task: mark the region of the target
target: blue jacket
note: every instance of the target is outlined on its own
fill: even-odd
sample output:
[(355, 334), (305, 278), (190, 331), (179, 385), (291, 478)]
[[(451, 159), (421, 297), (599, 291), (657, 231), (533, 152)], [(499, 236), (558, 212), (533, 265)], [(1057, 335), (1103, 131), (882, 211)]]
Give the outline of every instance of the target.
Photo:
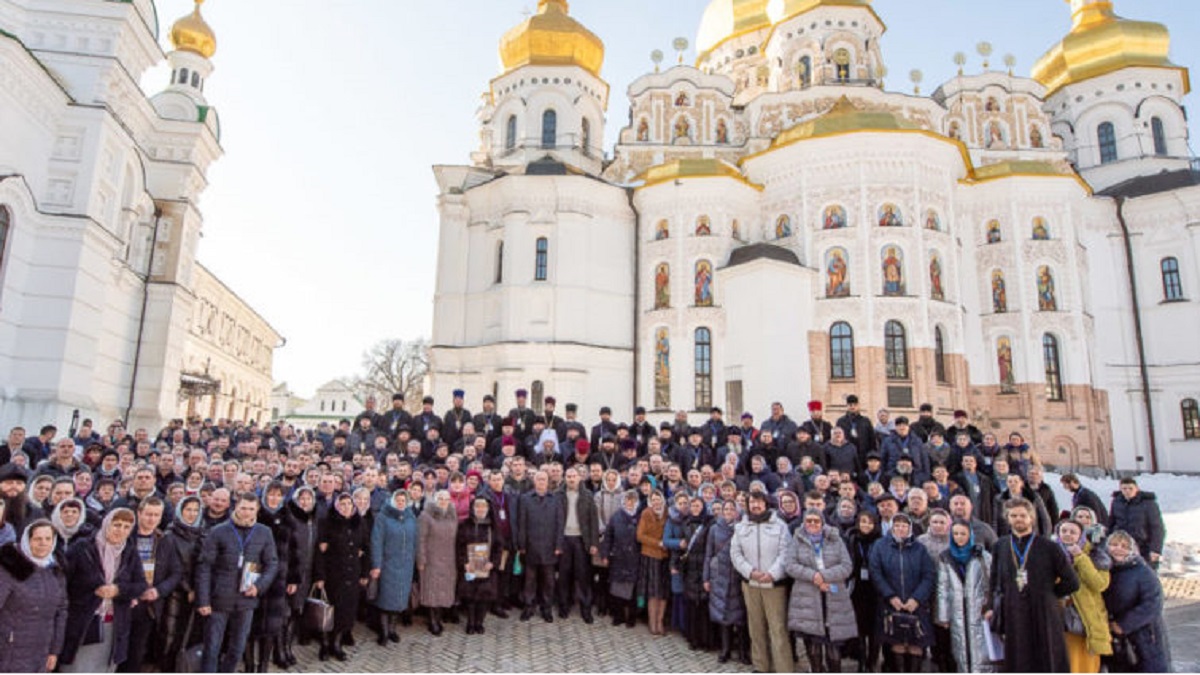
[(921, 623), (926, 641), (932, 634), (932, 603), (937, 581), (937, 569), (936, 564), (925, 547), (909, 536), (902, 544), (889, 534), (877, 541), (871, 548), (869, 556), (869, 577), (878, 592), (884, 607), (890, 609), (890, 599), (897, 596), (902, 602), (914, 598), (919, 604), (915, 613)]
[(898, 434), (892, 434), (883, 440), (882, 459), (886, 474), (894, 474), (898, 460), (903, 454), (913, 457), (913, 474), (919, 476), (928, 475), (930, 470), (928, 459), (924, 444), (916, 434), (911, 432), (902, 439)]
[(1164, 602), (1163, 590), (1157, 575), (1140, 556), (1134, 556), (1122, 563), (1113, 565), (1109, 587), (1104, 591), (1104, 599), (1110, 615), (1119, 626), (1133, 645), (1139, 659), (1138, 668), (1139, 672), (1171, 672), (1171, 659), (1166, 626), (1163, 616)]
[(716, 518), (706, 541), (703, 580), (711, 584), (709, 596), (709, 615), (712, 621), (724, 626), (741, 625), (746, 619), (746, 609), (741, 587), (741, 577), (733, 565), (730, 552), (731, 541), (734, 534), (734, 525), (725, 522), (723, 518)]
[(1162, 554), (1165, 532), (1161, 512), (1154, 493), (1141, 491), (1131, 500), (1127, 500), (1120, 491), (1115, 491), (1113, 496), (1108, 523), (1109, 533), (1119, 529), (1128, 532), (1138, 544), (1140, 554), (1146, 558), (1152, 553)]
[(410, 597), (416, 561), (419, 536), (417, 520), (410, 508), (402, 512), (389, 502), (384, 505), (373, 526), (370, 549), (371, 569), (380, 569), (379, 592), (375, 605), (386, 612), (400, 612), (409, 609)]
[[(214, 527), (204, 541), (196, 571), (196, 607), (209, 607), (218, 612), (253, 610), (258, 606), (259, 598), (266, 595), (278, 571), (278, 558), (274, 539), (269, 528), (256, 522), (245, 539), (244, 549), (240, 543), (239, 534), (231, 520)], [(242, 568), (238, 564), (240, 554), (246, 563), (258, 565), (260, 577), (255, 584), (257, 591), (257, 597), (247, 597), (240, 590)]]

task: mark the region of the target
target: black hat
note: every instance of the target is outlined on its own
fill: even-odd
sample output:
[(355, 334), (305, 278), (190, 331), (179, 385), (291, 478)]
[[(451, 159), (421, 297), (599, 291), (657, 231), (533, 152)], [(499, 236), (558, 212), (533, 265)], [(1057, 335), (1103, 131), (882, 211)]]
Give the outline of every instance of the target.
[(567, 403), (565, 406), (565, 410), (568, 412), (577, 412), (578, 406), (574, 403)]
[(919, 412), (932, 412), (933, 408), (932, 404), (928, 403), (924, 403), (920, 405)]
[(394, 393), (392, 396), (392, 401), (396, 401), (398, 400), (402, 401), (406, 399), (405, 398), (404, 394), (400, 393)]
[(555, 396), (546, 396), (543, 403), (551, 405), (556, 405), (557, 402)]
[(721, 408), (715, 406), (710, 409), (710, 413), (724, 414)]
[(434, 398), (431, 396), (425, 396), (422, 400), (422, 404), (428, 404), (432, 405), (434, 402)]
[(671, 422), (667, 421), (663, 421), (662, 423), (661, 421), (659, 428), (661, 430), (666, 429), (670, 430), (672, 426)]
[(488, 394), (484, 396), (482, 400), (485, 402), (490, 402), (495, 403), (495, 398), (492, 394)]
[(878, 460), (882, 459), (880, 454), (878, 451), (872, 450), (867, 453), (865, 458), (868, 462), (873, 459)]
[(907, 425), (910, 423), (907, 416), (899, 416), (893, 421), (897, 425)]
[(19, 480), (27, 483), (29, 480), (29, 474), (26, 470), (19, 466), (10, 462), (0, 467), (0, 482), (8, 480)]
[(897, 464), (906, 461), (910, 463), (914, 463), (914, 460), (912, 456), (908, 454), (902, 454), (896, 459)]
[(845, 398), (848, 405), (854, 405), (859, 403), (859, 399), (857, 395), (851, 394)]
[(631, 450), (637, 450), (637, 442), (632, 438), (625, 438), (620, 441), (620, 448), (622, 451)]
[(605, 414), (611, 415), (611, 408), (608, 406), (604, 406), (600, 408), (599, 413), (601, 415), (607, 415)]
[(641, 406), (637, 406), (635, 409), (634, 414), (637, 415), (645, 415), (646, 411), (645, 407)]

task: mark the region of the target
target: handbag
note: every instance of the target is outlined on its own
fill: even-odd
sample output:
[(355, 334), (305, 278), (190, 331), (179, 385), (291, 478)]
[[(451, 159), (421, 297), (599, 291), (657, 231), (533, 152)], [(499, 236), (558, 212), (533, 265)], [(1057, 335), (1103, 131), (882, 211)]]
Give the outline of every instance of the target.
[(189, 646), (196, 615), (194, 609), (189, 616), (183, 635), (180, 649), (175, 658), (175, 673), (198, 673), (202, 671), (204, 648), (203, 642)]
[(332, 631), (334, 624), (334, 608), (328, 601), (327, 595), (323, 587), (319, 589), (319, 596), (313, 592), (318, 590), (314, 585), (305, 601), (304, 614), (305, 626), (310, 632), (324, 634)]
[(1086, 636), (1086, 630), (1080, 614), (1073, 603), (1066, 606), (1064, 610), (1064, 622), (1066, 632), (1075, 635)]
[(915, 614), (907, 612), (893, 611), (887, 613), (884, 618), (883, 629), (884, 636), (892, 640), (894, 644), (905, 644), (910, 645), (919, 644), (924, 638), (924, 629), (919, 617)]

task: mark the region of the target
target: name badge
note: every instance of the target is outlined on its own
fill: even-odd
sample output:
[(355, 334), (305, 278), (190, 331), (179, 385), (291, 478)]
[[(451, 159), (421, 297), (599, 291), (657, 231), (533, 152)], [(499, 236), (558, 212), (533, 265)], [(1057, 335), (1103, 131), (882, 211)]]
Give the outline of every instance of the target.
[(869, 570), (866, 566), (860, 569), (860, 579), (864, 581), (869, 581)]
[(498, 518), (502, 521), (507, 520), (507, 517), (506, 510), (502, 509), (498, 511)]
[(857, 427), (852, 427), (851, 432), (851, 437), (853, 438), (857, 438), (858, 436), (858, 432)]
[(237, 565), (238, 568), (240, 569), (244, 567), (245, 563), (243, 554), (239, 554)]

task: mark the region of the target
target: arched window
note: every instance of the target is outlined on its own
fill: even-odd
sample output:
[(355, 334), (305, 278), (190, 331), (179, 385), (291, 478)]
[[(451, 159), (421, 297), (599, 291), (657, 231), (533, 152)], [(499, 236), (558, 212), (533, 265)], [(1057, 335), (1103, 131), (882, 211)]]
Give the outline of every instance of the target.
[(585, 156), (591, 156), (591, 127), (590, 120), (583, 118), (581, 126), (582, 151)]
[(199, 88), (200, 78), (198, 72), (193, 71), (191, 75), (191, 86), (195, 88)]
[(1178, 261), (1175, 257), (1165, 257), (1161, 262), (1162, 281), (1163, 285), (1164, 299), (1168, 301), (1175, 301), (1184, 299)]
[(1117, 160), (1118, 156), (1114, 125), (1110, 122), (1104, 122), (1099, 125), (1097, 131), (1098, 141), (1100, 149), (1100, 160), (1102, 164), (1109, 163)]
[(189, 77), (189, 71), (186, 67), (179, 70), (179, 78), (178, 82), (181, 84), (187, 84)]
[(320, 411), (323, 412), (325, 411), (325, 401), (323, 400), (321, 401), (320, 402)]
[(557, 115), (555, 110), (551, 109), (547, 109), (543, 114), (542, 121), (542, 131), (541, 144), (543, 149), (554, 149), (557, 144)]
[(1184, 439), (1200, 439), (1200, 406), (1198, 406), (1196, 399), (1189, 398), (1182, 401), (1181, 406), (1184, 434)]
[(934, 357), (935, 363), (935, 371), (937, 382), (942, 383), (949, 383), (946, 365), (944, 334), (941, 326), (936, 326), (934, 331), (935, 343)]
[(705, 411), (712, 407), (712, 348), (711, 331), (707, 328), (701, 327), (696, 329), (694, 334), (695, 342), (694, 366), (695, 370), (695, 409)]
[(495, 266), (494, 283), (498, 284), (503, 282), (504, 245), (503, 241), (497, 242), (496, 251)]
[(847, 82), (850, 78), (851, 56), (849, 51), (843, 47), (834, 52), (834, 62), (836, 66), (836, 74), (838, 82)]
[(1167, 148), (1166, 137), (1163, 123), (1160, 117), (1152, 117), (1151, 124), (1154, 148), (1154, 152), (1156, 156), (1166, 156), (1168, 153)]
[(806, 55), (799, 60), (797, 67), (797, 73), (801, 88), (808, 88), (812, 82), (812, 72), (811, 57)]
[(893, 380), (909, 380), (909, 373), (907, 355), (907, 342), (905, 328), (897, 321), (892, 320), (887, 322), (885, 326), (885, 357), (887, 378)]
[(836, 379), (853, 379), (855, 375), (854, 340), (852, 327), (847, 322), (837, 322), (830, 328), (830, 356), (831, 378)]
[(1053, 401), (1064, 401), (1059, 344), (1056, 337), (1048, 333), (1043, 335), (1043, 347), (1046, 382), (1046, 391), (1047, 399)]
[(535, 270), (535, 280), (539, 281), (543, 281), (547, 279), (548, 256), (548, 240), (544, 237), (536, 239)]
[(507, 120), (506, 125), (505, 142), (504, 140), (506, 150), (512, 150), (516, 147), (517, 139), (517, 117), (514, 115), (510, 115)]
[(543, 405), (545, 392), (544, 383), (539, 380), (534, 380), (531, 385), (530, 390), (532, 398), (532, 408), (535, 414), (541, 415), (544, 409)]

